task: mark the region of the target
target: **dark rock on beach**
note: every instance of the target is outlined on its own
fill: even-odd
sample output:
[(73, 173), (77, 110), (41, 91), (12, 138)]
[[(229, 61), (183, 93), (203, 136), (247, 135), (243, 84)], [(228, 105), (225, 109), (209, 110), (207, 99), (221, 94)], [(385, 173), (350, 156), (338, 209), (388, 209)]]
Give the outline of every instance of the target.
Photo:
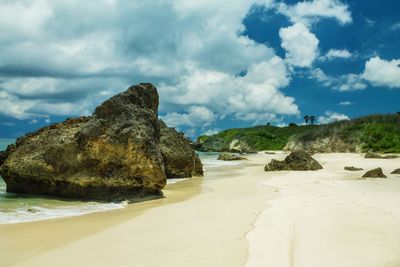
[(381, 168), (378, 168), (371, 170), (365, 173), (362, 177), (363, 178), (386, 178), (388, 177), (384, 175), (383, 172)]
[(202, 162), (196, 152), (192, 148), (191, 143), (183, 134), (176, 131), (175, 129), (167, 127), (167, 125), (161, 120), (159, 121), (161, 130), (160, 143), (160, 147), (163, 158), (164, 159), (165, 171), (167, 178), (182, 178), (196, 176), (203, 176)]
[(397, 169), (390, 173), (393, 174), (400, 174), (400, 168)]
[(351, 166), (347, 166), (343, 168), (345, 169), (343, 170), (350, 171), (359, 171), (363, 170), (363, 168), (359, 168)]
[(228, 161), (234, 161), (243, 160), (247, 160), (247, 158), (237, 155), (230, 153), (229, 153), (223, 152), (225, 153), (220, 153), (217, 159), (217, 160)]
[[(106, 201), (118, 201), (127, 199), (133, 201), (162, 196), (161, 189), (166, 185), (166, 175), (163, 156), (159, 145), (160, 137), (160, 126), (157, 114), (159, 101), (157, 89), (151, 84), (140, 84), (131, 87), (125, 91), (107, 100), (96, 108), (92, 116), (69, 119), (63, 122), (46, 127), (18, 139), (15, 146), (9, 146), (3, 158), (3, 164), (0, 168), (0, 173), (7, 185), (7, 191), (17, 193), (41, 194), (72, 198)], [(180, 150), (179, 146), (173, 149)]]
[(384, 158), (379, 154), (371, 152), (367, 152), (365, 155), (365, 158), (370, 158), (371, 160), (371, 158), (375, 159), (379, 159)]
[(304, 171), (313, 170), (311, 171), (322, 169), (322, 166), (304, 150), (298, 150), (293, 152), (284, 159), (286, 160), (281, 161), (273, 159), (272, 161), (265, 166), (265, 171), (278, 171), (287, 170), (300, 171)]

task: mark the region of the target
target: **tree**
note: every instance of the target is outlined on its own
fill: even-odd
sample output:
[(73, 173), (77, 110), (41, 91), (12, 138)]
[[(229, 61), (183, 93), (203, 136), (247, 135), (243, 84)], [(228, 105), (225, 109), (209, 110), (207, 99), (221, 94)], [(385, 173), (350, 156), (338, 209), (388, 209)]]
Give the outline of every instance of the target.
[(306, 124), (307, 125), (310, 119), (310, 116), (306, 115), (304, 116), (304, 120)]
[(315, 116), (310, 116), (309, 119), (312, 125), (313, 125), (316, 119)]

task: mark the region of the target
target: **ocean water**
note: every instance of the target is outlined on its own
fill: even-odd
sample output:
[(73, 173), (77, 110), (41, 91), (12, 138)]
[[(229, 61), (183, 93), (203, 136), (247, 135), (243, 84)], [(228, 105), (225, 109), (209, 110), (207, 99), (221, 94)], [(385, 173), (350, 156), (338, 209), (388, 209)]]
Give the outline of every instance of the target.
[[(6, 184), (0, 177), (0, 224), (8, 224), (25, 222), (42, 220), (81, 215), (91, 213), (123, 208), (127, 205), (125, 202), (117, 203), (100, 203), (94, 202), (72, 201), (63, 200), (55, 198), (16, 194), (6, 192)], [(219, 166), (234, 165), (238, 164), (229, 162), (217, 161), (218, 153), (206, 153), (198, 152), (203, 162), (205, 171)], [(0, 139), (0, 150), (5, 150), (6, 146), (16, 141), (12, 139)], [(168, 184), (184, 181), (186, 179), (169, 179)]]

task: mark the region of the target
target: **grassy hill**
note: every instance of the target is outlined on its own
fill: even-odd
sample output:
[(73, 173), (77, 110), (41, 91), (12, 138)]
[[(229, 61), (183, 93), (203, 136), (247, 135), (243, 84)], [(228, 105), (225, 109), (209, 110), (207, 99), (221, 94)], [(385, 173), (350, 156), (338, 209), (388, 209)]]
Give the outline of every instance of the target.
[(298, 126), (278, 127), (267, 125), (263, 126), (259, 126), (248, 128), (239, 128), (226, 130), (211, 136), (199, 136), (196, 143), (196, 149), (203, 151), (227, 151), (231, 150), (231, 144), (236, 141), (240, 142), (239, 147), (248, 148), (244, 150), (256, 151), (263, 150), (282, 150), (292, 135), (300, 133), (319, 127), (310, 125), (306, 126)]
[(259, 126), (248, 128), (229, 129), (211, 136), (200, 136), (195, 143), (196, 149), (203, 151), (236, 151), (282, 150), (285, 146), (289, 149), (301, 148), (321, 152), (329, 152), (372, 151), (390, 153), (400, 153), (400, 116), (396, 114), (389, 114), (387, 115), (372, 115), (355, 119), (348, 121), (343, 121), (325, 125), (291, 126), (286, 127), (264, 126)]
[[(343, 121), (325, 125), (319, 127), (293, 136), (290, 142), (293, 147), (300, 147), (308, 149), (311, 147), (321, 147), (321, 151), (328, 150), (335, 151), (339, 151), (344, 149), (338, 149), (339, 145), (345, 148), (347, 147), (349, 151), (372, 151), (388, 153), (400, 153), (400, 116), (396, 114), (388, 114), (386, 115), (372, 115), (355, 119), (348, 121)], [(320, 146), (324, 138), (326, 141), (326, 147)]]

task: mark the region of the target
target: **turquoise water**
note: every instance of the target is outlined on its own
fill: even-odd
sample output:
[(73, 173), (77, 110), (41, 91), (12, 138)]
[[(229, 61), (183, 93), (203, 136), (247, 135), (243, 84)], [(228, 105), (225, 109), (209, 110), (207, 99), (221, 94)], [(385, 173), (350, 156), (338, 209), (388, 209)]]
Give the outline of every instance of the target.
[[(89, 213), (122, 208), (126, 206), (126, 203), (104, 203), (90, 202), (68, 201), (54, 198), (42, 197), (35, 195), (31, 195), (33, 196), (8, 193), (6, 191), (6, 185), (0, 176), (0, 224), (5, 224), (25, 222), (80, 215)], [(236, 163), (217, 161), (218, 153), (200, 153), (200, 157), (203, 162), (205, 170), (224, 165), (235, 165)], [(5, 150), (6, 146), (16, 141), (13, 139), (0, 139), (0, 150)], [(168, 183), (173, 183), (182, 181), (182, 179), (173, 179), (168, 181)]]

